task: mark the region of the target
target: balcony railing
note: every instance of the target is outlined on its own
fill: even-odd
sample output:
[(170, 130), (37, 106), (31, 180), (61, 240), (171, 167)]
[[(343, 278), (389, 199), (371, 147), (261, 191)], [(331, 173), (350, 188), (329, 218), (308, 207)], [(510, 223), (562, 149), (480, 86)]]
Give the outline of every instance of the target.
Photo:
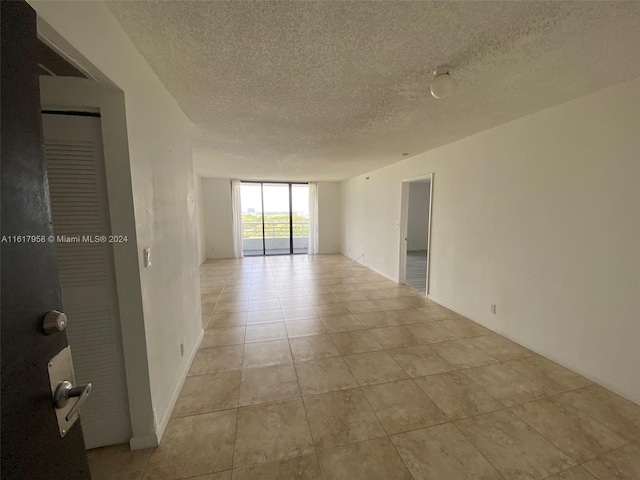
[[(287, 222), (272, 222), (264, 221), (264, 239), (289, 238), (290, 234), (289, 235), (290, 224)], [(262, 222), (243, 222), (243, 239), (249, 239), (262, 238), (263, 234)], [(293, 222), (293, 238), (303, 238), (309, 236), (309, 222)]]

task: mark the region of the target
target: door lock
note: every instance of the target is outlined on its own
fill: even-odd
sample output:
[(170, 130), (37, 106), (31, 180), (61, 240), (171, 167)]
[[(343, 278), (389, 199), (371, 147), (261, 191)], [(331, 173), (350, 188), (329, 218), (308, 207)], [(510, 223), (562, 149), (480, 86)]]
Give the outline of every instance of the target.
[(67, 317), (64, 313), (54, 310), (52, 310), (45, 315), (43, 322), (43, 329), (46, 335), (50, 336), (55, 334), (61, 331), (65, 330), (68, 321)]
[[(48, 369), (53, 402), (54, 407), (59, 429), (60, 436), (63, 438), (79, 417), (80, 409), (85, 402), (92, 390), (92, 383), (87, 383), (86, 385), (74, 386), (75, 380), (70, 348), (68, 345), (49, 361), (47, 365)], [(77, 398), (76, 402), (68, 402), (73, 398)]]
[(67, 414), (65, 418), (69, 421), (78, 414), (82, 405), (86, 400), (92, 389), (92, 384), (90, 383), (84, 385), (73, 387), (71, 382), (65, 380), (58, 385), (54, 394), (54, 406), (58, 409), (62, 408), (66, 406), (70, 398), (78, 397), (78, 399), (71, 410)]

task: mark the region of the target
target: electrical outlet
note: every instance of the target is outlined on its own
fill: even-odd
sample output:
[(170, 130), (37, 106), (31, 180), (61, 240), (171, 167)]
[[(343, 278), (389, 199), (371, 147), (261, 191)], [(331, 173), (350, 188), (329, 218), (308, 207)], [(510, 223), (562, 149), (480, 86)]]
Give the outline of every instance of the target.
[(495, 315), (496, 313), (496, 304), (493, 304), (493, 302), (490, 306), (490, 312)]

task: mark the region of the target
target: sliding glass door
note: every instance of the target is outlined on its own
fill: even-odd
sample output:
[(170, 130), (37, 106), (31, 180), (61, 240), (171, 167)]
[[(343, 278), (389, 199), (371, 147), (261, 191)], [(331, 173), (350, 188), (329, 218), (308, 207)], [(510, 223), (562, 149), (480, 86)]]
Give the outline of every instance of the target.
[(242, 221), (243, 241), (243, 254), (247, 256), (264, 254), (264, 233), (263, 214), (262, 191), (262, 185), (258, 183), (241, 183), (241, 190)]
[(269, 255), (307, 253), (309, 236), (309, 193), (308, 184), (288, 183), (242, 182), (241, 187), (241, 194), (243, 229), (243, 252), (244, 256), (259, 255)]
[(291, 184), (291, 191), (292, 233), (292, 245), (293, 253), (308, 253), (309, 239), (309, 224), (310, 220), (309, 211), (309, 188), (308, 184)]
[(265, 255), (286, 254), (292, 253), (291, 251), (290, 194), (289, 196), (290, 185), (286, 184), (276, 184), (264, 183), (263, 188), (264, 222), (264, 233)]

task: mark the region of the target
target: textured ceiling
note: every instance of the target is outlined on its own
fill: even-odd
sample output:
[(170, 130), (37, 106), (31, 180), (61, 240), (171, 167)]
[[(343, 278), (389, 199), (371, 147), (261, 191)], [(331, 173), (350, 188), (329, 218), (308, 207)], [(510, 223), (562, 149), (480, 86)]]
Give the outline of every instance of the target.
[[(251, 179), (336, 180), (353, 176), (454, 141), (545, 108), (630, 79), (640, 77), (640, 2), (536, 2), (532, 1), (480, 2), (282, 1), (260, 2), (129, 1), (108, 3), (108, 7), (193, 123), (195, 170), (203, 176)], [(442, 101), (430, 97), (428, 85), (434, 67), (444, 62), (454, 66), (455, 91)]]

